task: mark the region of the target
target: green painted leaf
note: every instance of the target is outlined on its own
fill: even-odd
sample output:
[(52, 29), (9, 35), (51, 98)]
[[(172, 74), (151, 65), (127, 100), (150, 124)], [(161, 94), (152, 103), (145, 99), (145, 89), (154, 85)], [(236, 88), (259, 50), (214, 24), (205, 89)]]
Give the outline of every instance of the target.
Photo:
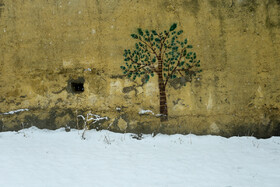
[(148, 30), (145, 31), (145, 32), (147, 36), (150, 36), (150, 34)]
[(184, 44), (187, 44), (188, 41), (187, 38), (184, 40)]
[(152, 30), (152, 32), (154, 35), (158, 35), (156, 31), (154, 30)]
[(138, 28), (137, 30), (139, 34), (139, 35), (143, 36), (143, 32), (141, 28)]
[(170, 30), (171, 32), (175, 30), (177, 26), (177, 24), (175, 23), (171, 25)]
[(190, 52), (186, 55), (189, 56), (190, 56), (194, 53)]
[(184, 49), (183, 54), (183, 56), (186, 56), (187, 52), (186, 49)]
[(135, 39), (138, 39), (138, 36), (135, 34), (131, 34), (131, 37)]
[(183, 33), (183, 30), (179, 30), (181, 31), (177, 32), (177, 35), (179, 35)]
[(149, 81), (150, 77), (149, 75), (146, 75), (146, 79), (145, 79), (147, 83)]
[(193, 46), (191, 45), (187, 45), (187, 48), (193, 48)]
[(158, 42), (162, 41), (158, 38), (155, 38), (156, 43), (157, 42)]

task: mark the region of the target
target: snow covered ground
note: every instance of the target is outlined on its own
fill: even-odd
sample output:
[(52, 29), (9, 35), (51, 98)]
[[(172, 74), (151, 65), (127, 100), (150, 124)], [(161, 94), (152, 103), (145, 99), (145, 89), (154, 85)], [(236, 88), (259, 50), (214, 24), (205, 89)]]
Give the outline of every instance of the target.
[(222, 187), (273, 187), (280, 187), (280, 137), (273, 137), (269, 139), (256, 139), (252, 137), (233, 137), (229, 139), (217, 136), (174, 135), (170, 136), (160, 134), (155, 137), (144, 135), (142, 140), (133, 139), (130, 134), (119, 134), (106, 131), (86, 131), (85, 140), (81, 139), (82, 131), (72, 130), (66, 133), (63, 128), (55, 131), (41, 130), (33, 127), (19, 132), (0, 132), (0, 187), (16, 186), (23, 187), (37, 187), (90, 186), (97, 187), (102, 186), (119, 187), (148, 186), (180, 186), (201, 187), (205, 186)]

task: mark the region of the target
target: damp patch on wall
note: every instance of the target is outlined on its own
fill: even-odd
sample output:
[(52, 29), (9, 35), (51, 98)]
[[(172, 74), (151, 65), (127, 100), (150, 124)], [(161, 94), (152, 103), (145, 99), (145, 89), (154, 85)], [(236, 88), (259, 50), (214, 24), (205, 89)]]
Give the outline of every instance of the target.
[(4, 11), (4, 7), (5, 5), (3, 1), (4, 0), (0, 0), (0, 18), (3, 11)]

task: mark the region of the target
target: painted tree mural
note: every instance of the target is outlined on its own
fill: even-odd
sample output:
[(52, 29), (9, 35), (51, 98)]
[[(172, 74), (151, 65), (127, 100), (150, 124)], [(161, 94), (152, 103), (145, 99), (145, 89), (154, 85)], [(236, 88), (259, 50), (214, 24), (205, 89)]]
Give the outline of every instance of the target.
[(143, 31), (141, 28), (137, 28), (138, 34), (131, 34), (131, 37), (136, 40), (135, 47), (133, 50), (127, 49), (124, 50), (124, 65), (120, 67), (126, 76), (134, 80), (137, 78), (143, 78), (147, 82), (153, 77), (156, 75), (158, 79), (159, 99), (161, 121), (165, 121), (168, 120), (168, 113), (166, 88), (170, 80), (178, 78), (187, 78), (192, 81), (192, 77), (203, 71), (200, 68), (200, 60), (197, 59), (196, 53), (191, 51), (193, 45), (188, 45), (188, 39), (179, 40), (180, 35), (184, 32), (182, 30), (176, 31), (177, 23), (173, 23), (168, 31), (160, 32), (153, 30), (151, 31), (147, 30)]

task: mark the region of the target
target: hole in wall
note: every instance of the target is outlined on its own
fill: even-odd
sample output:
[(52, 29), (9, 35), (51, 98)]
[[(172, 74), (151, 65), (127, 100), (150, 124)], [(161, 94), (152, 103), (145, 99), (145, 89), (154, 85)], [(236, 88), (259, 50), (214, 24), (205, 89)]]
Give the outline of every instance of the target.
[(77, 83), (71, 82), (71, 88), (73, 92), (83, 92), (84, 91), (84, 87), (83, 83)]
[(84, 92), (84, 87), (85, 79), (82, 77), (80, 77), (76, 79), (69, 79), (68, 82), (67, 91), (71, 93), (76, 94)]

